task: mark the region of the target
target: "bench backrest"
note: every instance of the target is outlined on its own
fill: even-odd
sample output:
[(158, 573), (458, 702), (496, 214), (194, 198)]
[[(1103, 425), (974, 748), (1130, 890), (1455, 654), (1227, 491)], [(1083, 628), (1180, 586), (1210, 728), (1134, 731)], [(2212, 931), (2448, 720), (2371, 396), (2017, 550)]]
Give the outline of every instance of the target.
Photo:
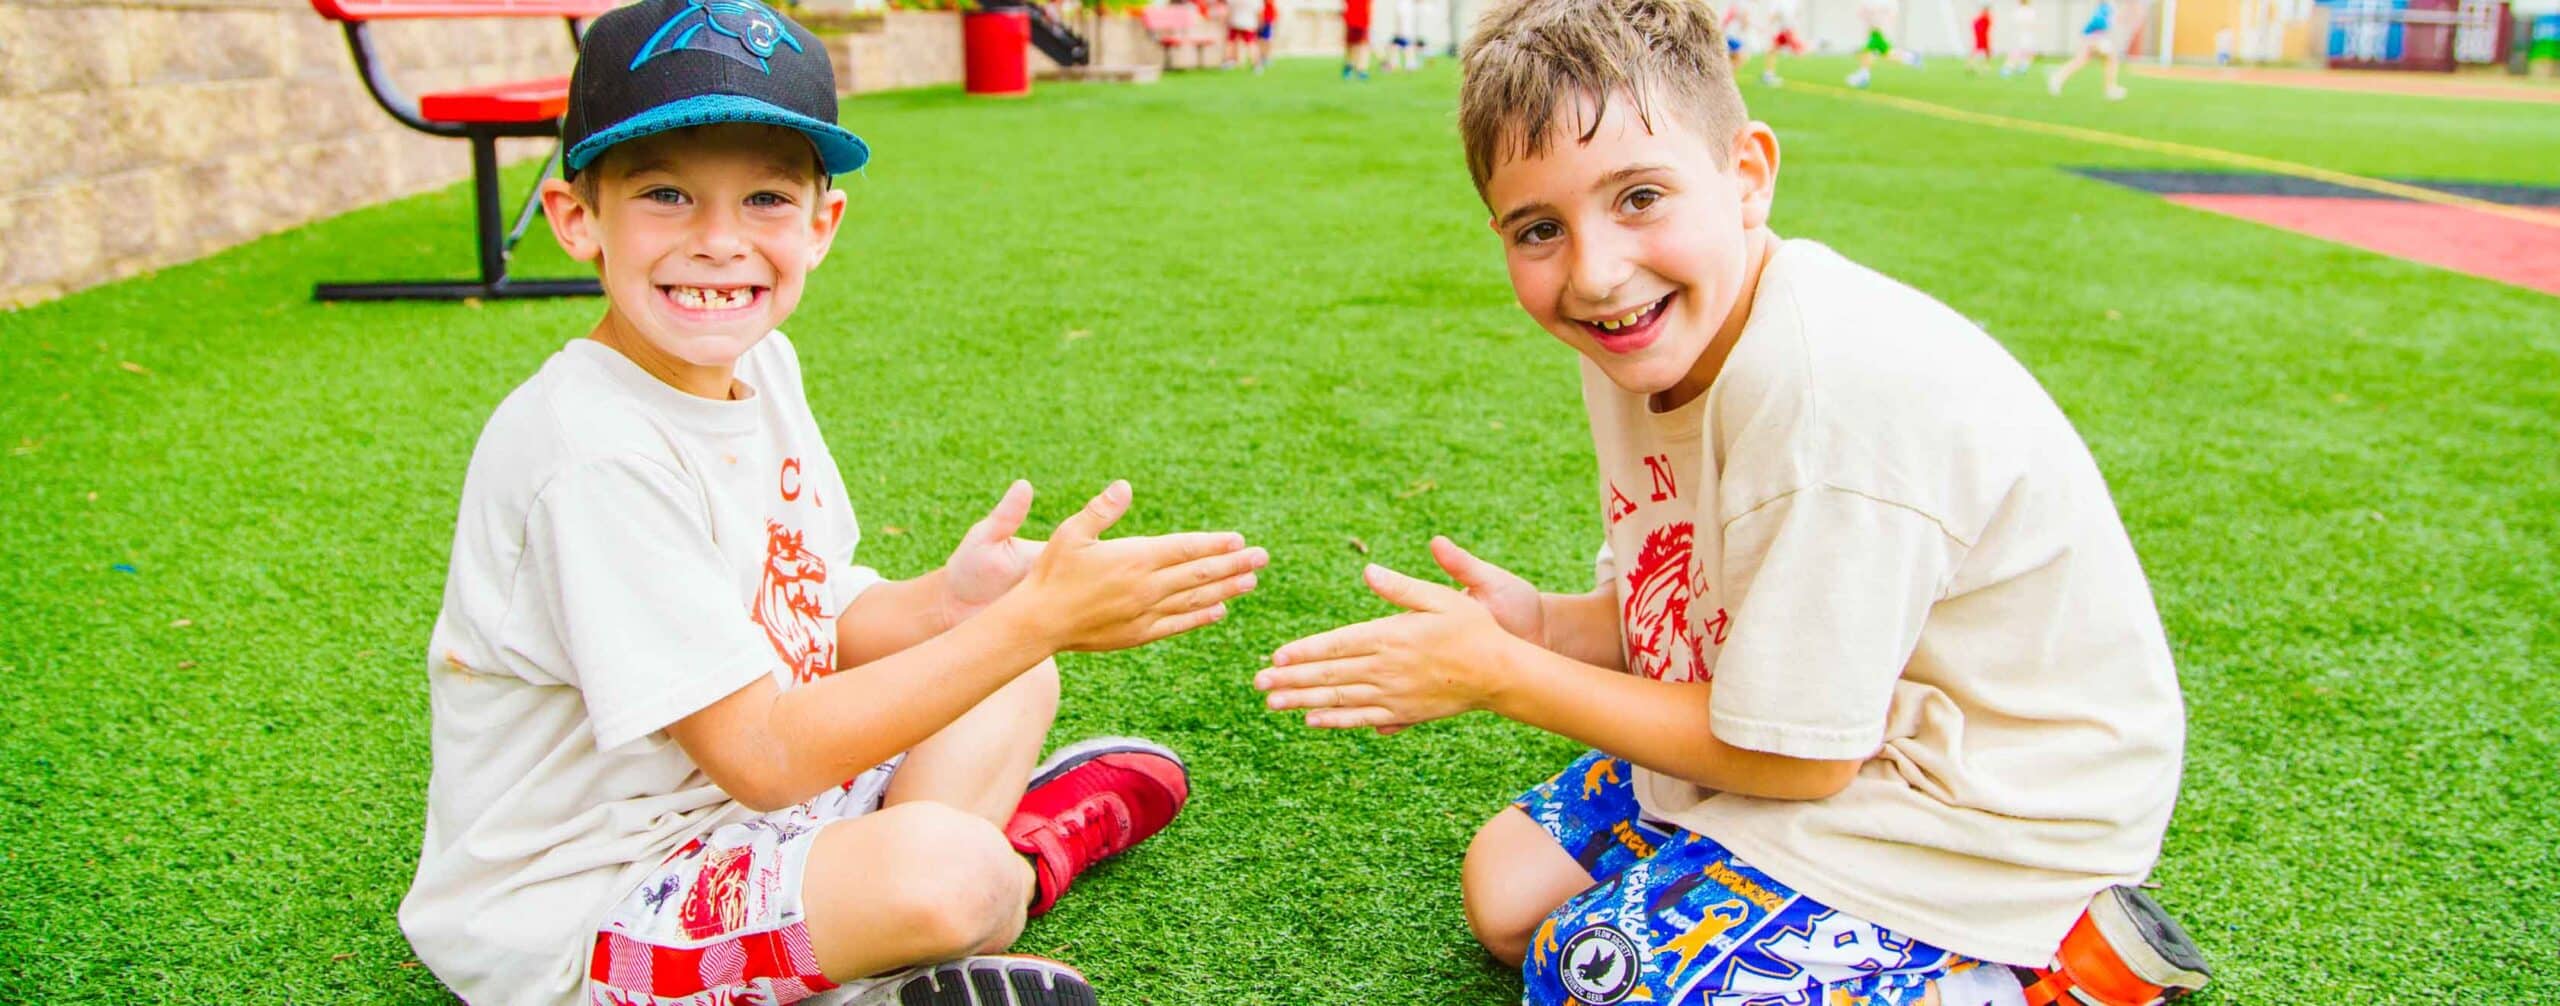
[(617, 7), (624, 0), (311, 0), (312, 7), (323, 17), (334, 21), (349, 22), (406, 18), (472, 18), (495, 17), (591, 18)]
[[(1199, 19), (1199, 10), (1187, 2), (1150, 5), (1142, 9), (1140, 15), (1142, 26), (1148, 31), (1155, 34), (1179, 33), (1192, 27)], [(327, 0), (313, 0), (317, 3)]]

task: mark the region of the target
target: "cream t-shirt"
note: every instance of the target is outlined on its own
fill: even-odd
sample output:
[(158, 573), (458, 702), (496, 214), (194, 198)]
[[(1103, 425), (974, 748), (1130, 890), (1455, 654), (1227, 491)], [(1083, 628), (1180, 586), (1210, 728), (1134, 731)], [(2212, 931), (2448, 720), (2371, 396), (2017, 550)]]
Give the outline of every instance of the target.
[(2044, 964), (2094, 892), (2143, 878), (2155, 863), (2179, 782), (2185, 718), (2170, 655), (2144, 575), (2092, 457), (2057, 405), (2003, 347), (1943, 304), (1808, 241), (1783, 241), (1763, 273), (1745, 330), (1707, 393), (1664, 414), (1583, 363), (1584, 394), (1597, 445), (1606, 540), (1598, 574), (1619, 593), (1628, 670), (1668, 681), (1712, 681), (1711, 730), (1726, 744), (1806, 759), (1868, 759), (1846, 790), (1825, 800), (1795, 803), (1719, 793), (1642, 769), (1634, 783), (1644, 809), (1716, 840), (1773, 877), (1826, 904), (1957, 953), (2007, 963)]
[(674, 390), (600, 342), (573, 340), (504, 400), (483, 429), (466, 474), (443, 605), (428, 652), (433, 763), (420, 865), (398, 917), (420, 960), (465, 1000), (481, 1004), (578, 1002), (600, 916), (678, 845), (750, 814), (710, 781), (662, 729), (768, 674), (788, 685), (833, 671), (836, 615), (878, 576), (851, 563), (860, 532), (840, 476), (808, 410), (792, 344), (775, 332), (739, 360), (740, 401), (709, 401)]

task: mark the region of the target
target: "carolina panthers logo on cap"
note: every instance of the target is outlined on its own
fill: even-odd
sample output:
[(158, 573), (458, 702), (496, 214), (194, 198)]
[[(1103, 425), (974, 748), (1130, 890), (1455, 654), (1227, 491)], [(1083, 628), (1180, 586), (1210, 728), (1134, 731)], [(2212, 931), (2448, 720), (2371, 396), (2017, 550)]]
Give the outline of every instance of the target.
[(804, 51), (799, 41), (786, 30), (779, 15), (755, 0), (690, 0), (685, 7), (659, 28), (642, 46), (629, 67), (635, 70), (657, 56), (680, 50), (707, 51), (731, 58), (769, 74), (771, 70), (769, 59), (784, 45), (796, 53)]

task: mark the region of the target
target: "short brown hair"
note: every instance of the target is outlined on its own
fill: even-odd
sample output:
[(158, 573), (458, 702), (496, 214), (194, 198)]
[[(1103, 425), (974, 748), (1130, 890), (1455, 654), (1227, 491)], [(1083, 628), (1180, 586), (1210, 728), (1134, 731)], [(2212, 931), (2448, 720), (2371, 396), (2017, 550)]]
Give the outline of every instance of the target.
[(1505, 0), (1484, 13), (1465, 47), (1458, 121), (1471, 177), (1481, 196), (1498, 160), (1543, 155), (1562, 115), (1579, 118), (1578, 99), (1588, 98), (1594, 106), (1589, 122), (1574, 122), (1581, 143), (1595, 136), (1611, 97), (1623, 92), (1646, 127), (1653, 129), (1657, 110), (1681, 117), (1722, 155), (1730, 154), (1730, 140), (1749, 118), (1734, 82), (1717, 13), (1702, 0)]

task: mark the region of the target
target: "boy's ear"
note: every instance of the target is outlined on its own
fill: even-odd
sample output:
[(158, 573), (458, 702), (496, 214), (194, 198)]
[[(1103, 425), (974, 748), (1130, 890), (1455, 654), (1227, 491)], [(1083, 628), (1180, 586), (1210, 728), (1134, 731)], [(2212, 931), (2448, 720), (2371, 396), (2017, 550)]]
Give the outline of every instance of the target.
[(1773, 130), (1763, 122), (1749, 121), (1739, 130), (1732, 145), (1733, 153), (1732, 175), (1739, 183), (1742, 200), (1742, 221), (1746, 228), (1766, 228), (1772, 208), (1780, 163), (1780, 151)]
[(539, 190), (544, 215), (560, 247), (575, 260), (592, 264), (600, 258), (600, 242), (593, 233), (594, 213), (579, 197), (573, 183), (556, 177), (544, 179)]
[(847, 197), (842, 189), (830, 185), (822, 189), (814, 209), (812, 224), (816, 250), (811, 263), (812, 267), (823, 262), (831, 247), (847, 208)]

